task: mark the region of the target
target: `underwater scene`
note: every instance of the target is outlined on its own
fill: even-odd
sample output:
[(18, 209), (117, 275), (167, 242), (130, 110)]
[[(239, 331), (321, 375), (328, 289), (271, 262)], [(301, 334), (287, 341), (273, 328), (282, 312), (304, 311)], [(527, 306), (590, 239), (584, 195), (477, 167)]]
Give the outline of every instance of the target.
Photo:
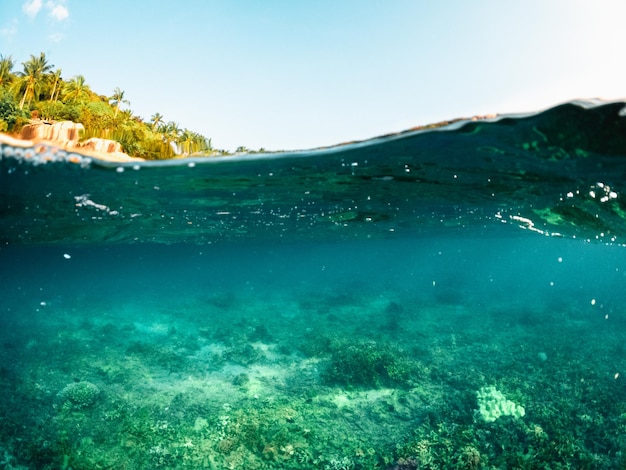
[(595, 469), (626, 468), (626, 166), (626, 103), (572, 102), (535, 114), (462, 121), (318, 150), (263, 155), (114, 164), (45, 144), (0, 144), (0, 469)]

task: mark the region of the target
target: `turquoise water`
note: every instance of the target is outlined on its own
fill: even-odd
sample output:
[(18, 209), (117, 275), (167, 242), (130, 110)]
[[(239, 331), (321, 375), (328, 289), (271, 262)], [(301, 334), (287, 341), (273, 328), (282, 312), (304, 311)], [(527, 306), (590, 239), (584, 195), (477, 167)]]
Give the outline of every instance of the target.
[(536, 115), (456, 124), (442, 129), (406, 133), (357, 144), (316, 151), (204, 162), (200, 159), (156, 164), (107, 164), (49, 147), (19, 149), (3, 144), (0, 177), (0, 379), (4, 392), (0, 405), (0, 468), (136, 469), (169, 468), (261, 469), (622, 468), (626, 463), (625, 254), (622, 192), (626, 135), (621, 102), (600, 106), (567, 105)]

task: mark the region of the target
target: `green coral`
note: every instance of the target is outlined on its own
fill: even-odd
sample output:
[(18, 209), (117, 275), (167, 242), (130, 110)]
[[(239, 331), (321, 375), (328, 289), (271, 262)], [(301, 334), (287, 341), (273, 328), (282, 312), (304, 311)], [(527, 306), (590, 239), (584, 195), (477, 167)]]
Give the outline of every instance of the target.
[(330, 363), (323, 375), (324, 381), (330, 385), (340, 385), (370, 388), (376, 388), (384, 386), (411, 386), (418, 377), (420, 368), (418, 363), (407, 358), (403, 352), (391, 346), (371, 341), (363, 342), (337, 341), (330, 344), (331, 354)]
[(59, 392), (58, 396), (64, 401), (63, 406), (64, 409), (85, 409), (94, 405), (100, 393), (100, 389), (93, 383), (86, 381), (81, 381), (68, 384)]

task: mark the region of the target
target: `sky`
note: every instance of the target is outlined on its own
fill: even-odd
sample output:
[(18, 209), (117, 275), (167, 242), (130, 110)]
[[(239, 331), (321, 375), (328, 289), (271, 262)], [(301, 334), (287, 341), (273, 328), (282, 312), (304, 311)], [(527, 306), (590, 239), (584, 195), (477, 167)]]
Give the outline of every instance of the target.
[(15, 59), (14, 72), (23, 70), (22, 63), (42, 52), (66, 80), (82, 74), (93, 91), (110, 97), (117, 86), (123, 91), (133, 113), (148, 121), (156, 112), (183, 127), (211, 138), (214, 148), (234, 150), (241, 145), (251, 149), (285, 150), (306, 149), (369, 138), (443, 120), (484, 114), (529, 112), (544, 109), (570, 100), (597, 98), (610, 100), (626, 98), (626, 64), (624, 60), (626, 0), (526, 0), (517, 3), (498, 0), (114, 0), (0, 0), (0, 54)]

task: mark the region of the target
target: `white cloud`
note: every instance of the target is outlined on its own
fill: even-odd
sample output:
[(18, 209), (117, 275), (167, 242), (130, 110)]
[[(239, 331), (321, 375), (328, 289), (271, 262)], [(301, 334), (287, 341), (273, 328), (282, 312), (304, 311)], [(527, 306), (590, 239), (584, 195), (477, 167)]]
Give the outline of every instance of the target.
[(58, 43), (62, 41), (65, 36), (61, 33), (53, 33), (48, 36), (48, 38), (51, 42)]
[[(48, 12), (48, 16), (54, 20), (59, 21), (66, 20), (69, 16), (69, 11), (66, 5), (68, 1), (64, 0), (49, 0), (45, 2), (45, 7)], [(22, 7), (24, 14), (31, 18), (35, 18), (44, 6), (43, 0), (26, 0)]]
[(33, 18), (37, 16), (43, 5), (42, 0), (27, 0), (23, 5), (22, 10), (28, 17)]
[(15, 18), (13, 21), (0, 28), (0, 35), (8, 40), (10, 40), (17, 34), (18, 28), (18, 22)]
[(69, 12), (68, 8), (61, 4), (56, 4), (50, 1), (51, 2), (47, 2), (46, 6), (49, 10), (49, 16), (58, 21), (63, 21), (69, 17)]

